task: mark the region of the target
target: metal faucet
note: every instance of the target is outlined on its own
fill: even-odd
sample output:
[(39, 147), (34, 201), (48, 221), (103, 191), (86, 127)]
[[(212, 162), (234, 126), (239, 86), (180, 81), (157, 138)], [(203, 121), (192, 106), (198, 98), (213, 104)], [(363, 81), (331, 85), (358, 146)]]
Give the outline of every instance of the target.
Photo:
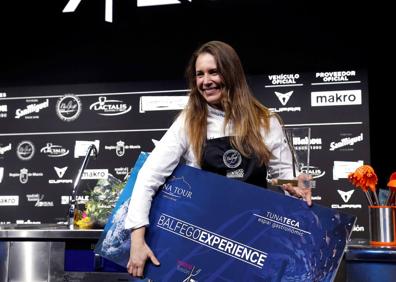
[(91, 152), (93, 152), (94, 158), (96, 158), (98, 154), (97, 147), (93, 144), (91, 144), (88, 148), (84, 159), (81, 167), (75, 179), (74, 184), (72, 195), (70, 202), (69, 210), (68, 215), (68, 228), (71, 230), (75, 229), (74, 228), (74, 216), (76, 204), (77, 200), (76, 202), (77, 189), (83, 173), (88, 163), (89, 157), (91, 156)]

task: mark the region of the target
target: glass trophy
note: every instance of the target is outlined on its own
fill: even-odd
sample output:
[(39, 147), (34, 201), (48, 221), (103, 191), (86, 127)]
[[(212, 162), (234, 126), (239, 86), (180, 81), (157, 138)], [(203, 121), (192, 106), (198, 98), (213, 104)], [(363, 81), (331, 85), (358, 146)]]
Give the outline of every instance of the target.
[(290, 166), (286, 167), (282, 166), (275, 171), (269, 170), (267, 179), (270, 184), (277, 186), (288, 183), (290, 183), (294, 186), (298, 186), (298, 181), (297, 176), (301, 174), (307, 175), (307, 179), (301, 183), (304, 187), (311, 188), (315, 188), (315, 181), (309, 180), (308, 179), (312, 179), (309, 169), (310, 167), (310, 157), (311, 127), (295, 127), (283, 126), (285, 140), (279, 140), (279, 142), (287, 143), (289, 150), (280, 150), (279, 155), (275, 157), (279, 158), (281, 163), (292, 163), (293, 175), (291, 179), (287, 179), (279, 178), (278, 176), (283, 174), (281, 170), (284, 169), (290, 170)]

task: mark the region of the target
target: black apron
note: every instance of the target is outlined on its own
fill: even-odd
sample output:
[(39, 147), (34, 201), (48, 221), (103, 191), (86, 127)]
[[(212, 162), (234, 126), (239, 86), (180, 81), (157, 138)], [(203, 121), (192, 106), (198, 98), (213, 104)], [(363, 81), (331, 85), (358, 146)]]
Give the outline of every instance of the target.
[(266, 188), (267, 184), (266, 178), (267, 174), (267, 169), (265, 165), (261, 166), (258, 162), (256, 158), (246, 158), (235, 149), (231, 145), (229, 137), (223, 137), (207, 140), (203, 148), (202, 169), (208, 171), (222, 175), (231, 178), (243, 181), (248, 183)]

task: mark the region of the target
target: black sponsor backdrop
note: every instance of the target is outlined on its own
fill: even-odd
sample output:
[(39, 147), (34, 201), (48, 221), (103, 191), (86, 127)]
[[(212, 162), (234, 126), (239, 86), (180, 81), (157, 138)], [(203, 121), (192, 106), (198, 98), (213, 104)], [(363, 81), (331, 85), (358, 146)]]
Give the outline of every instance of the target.
[[(61, 204), (61, 197), (71, 193), (73, 184), (69, 183), (49, 184), (49, 180), (66, 179), (74, 180), (84, 157), (74, 158), (76, 141), (100, 141), (99, 158), (90, 160), (87, 169), (108, 169), (109, 173), (120, 179), (125, 176), (115, 173), (115, 168), (131, 168), (140, 151), (151, 151), (154, 146), (153, 140), (159, 140), (176, 116), (179, 111), (173, 110), (139, 112), (140, 98), (146, 96), (186, 96), (185, 82), (177, 81), (159, 81), (155, 82), (43, 86), (2, 88), (0, 92), (6, 93), (7, 97), (0, 100), (1, 105), (7, 105), (7, 117), (0, 120), (0, 146), (4, 147), (11, 143), (12, 149), (0, 156), (0, 167), (4, 167), (4, 176), (1, 184), (0, 195), (19, 195), (19, 206), (0, 206), (0, 222), (15, 222), (16, 220), (37, 221), (48, 223), (65, 220), (68, 206)], [(343, 212), (351, 213), (358, 216), (357, 226), (365, 228), (363, 232), (355, 232), (355, 237), (368, 237), (368, 217), (366, 199), (361, 191), (355, 190), (349, 201), (345, 203), (337, 190), (346, 191), (355, 189), (346, 179), (333, 180), (333, 171), (334, 161), (362, 161), (368, 164), (370, 160), (367, 75), (365, 71), (357, 70), (355, 76), (347, 76), (348, 82), (314, 85), (324, 81), (314, 77), (317, 73), (299, 73), (291, 85), (273, 85), (268, 75), (250, 76), (248, 79), (254, 93), (263, 104), (279, 112), (287, 126), (311, 126), (311, 139), (321, 140), (320, 144), (313, 146), (311, 152), (311, 163), (312, 169), (320, 170), (324, 176), (316, 179), (317, 187), (312, 194), (316, 197), (315, 202), (334, 208), (342, 208)], [(311, 107), (311, 91), (344, 91), (346, 90), (360, 90), (362, 94), (362, 105), (327, 106)], [(81, 114), (73, 121), (64, 121), (59, 118), (56, 111), (56, 103), (64, 94), (73, 94), (80, 98), (82, 107)], [(132, 107), (128, 113), (116, 116), (103, 116), (88, 108), (101, 97), (118, 100)], [(34, 156), (29, 160), (21, 160), (16, 153), (17, 145), (25, 140), (32, 142), (35, 148)], [(16, 109), (25, 109), (29, 103), (43, 103), (48, 98), (49, 106), (36, 113), (31, 113), (18, 119), (14, 118)], [(58, 145), (70, 152), (64, 157), (49, 157), (39, 151), (49, 143)], [(342, 138), (351, 137), (364, 136), (362, 141), (330, 151), (330, 142), (340, 142)], [(115, 146), (119, 140), (124, 141), (126, 146), (132, 145), (135, 149), (126, 149), (123, 156), (117, 156), (115, 150), (106, 150), (104, 146)], [(22, 184), (18, 177), (10, 177), (10, 173), (17, 174), (24, 168), (30, 173), (42, 173), (44, 176), (29, 176), (27, 183)], [(81, 196), (95, 185), (96, 180), (81, 180), (79, 190)], [(289, 100), (283, 105), (274, 92), (286, 93), (291, 92)], [(35, 206), (37, 201), (27, 201), (27, 194), (40, 196), (40, 202), (51, 206)], [(68, 167), (63, 177), (59, 178), (54, 167)], [(25, 119), (26, 116), (38, 116), (38, 119)], [(345, 209), (345, 205), (353, 206)], [(359, 204), (363, 208), (355, 208)]]

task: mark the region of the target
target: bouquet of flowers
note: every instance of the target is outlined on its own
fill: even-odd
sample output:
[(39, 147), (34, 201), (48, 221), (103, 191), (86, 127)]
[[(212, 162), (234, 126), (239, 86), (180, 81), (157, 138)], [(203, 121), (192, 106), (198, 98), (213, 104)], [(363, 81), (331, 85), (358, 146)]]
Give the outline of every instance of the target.
[(126, 182), (120, 180), (109, 174), (108, 179), (99, 179), (94, 188), (88, 193), (89, 199), (85, 204), (85, 209), (78, 212), (75, 219), (75, 223), (78, 227), (83, 229), (96, 228), (102, 228), (106, 225), (107, 220), (111, 213)]

